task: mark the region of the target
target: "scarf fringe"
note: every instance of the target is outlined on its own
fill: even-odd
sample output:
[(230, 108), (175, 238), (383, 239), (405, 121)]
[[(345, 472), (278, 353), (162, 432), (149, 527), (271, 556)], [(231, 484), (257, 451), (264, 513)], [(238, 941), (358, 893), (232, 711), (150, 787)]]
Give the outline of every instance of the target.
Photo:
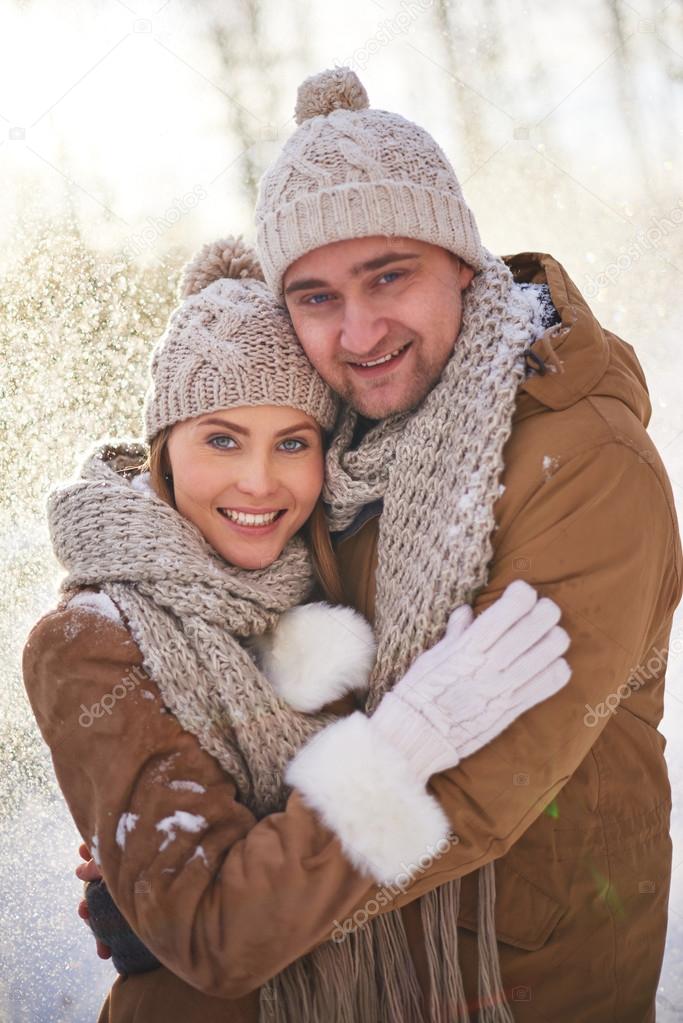
[(425, 894), (421, 899), (421, 913), (429, 970), (430, 998), (430, 1023), (470, 1023), (470, 1019), (459, 961), (457, 920), (459, 913), (460, 889), (461, 881), (457, 879)]
[(478, 940), (479, 972), (478, 983), (479, 1017), (480, 1023), (514, 1023), (514, 1018), (506, 999), (501, 976), (495, 927), (495, 862), (491, 861), (479, 869), (478, 886)]
[[(297, 960), (261, 988), (260, 1023), (359, 1023), (471, 1023), (458, 953), (458, 921), (461, 881), (457, 878), (420, 897), (420, 911), (428, 962), (430, 997), (429, 1006), (425, 1008), (400, 909), (374, 918), (348, 935), (339, 943), (329, 941)], [(495, 866), (493, 861), (480, 868), (478, 879), (478, 954), (479, 958), (478, 1023), (515, 1023), (505, 995), (500, 972), (495, 925)]]
[(349, 934), (339, 943), (328, 941), (292, 964), (261, 987), (259, 1023), (426, 1023), (423, 1013), (422, 996), (400, 911), (392, 911), (373, 919)]

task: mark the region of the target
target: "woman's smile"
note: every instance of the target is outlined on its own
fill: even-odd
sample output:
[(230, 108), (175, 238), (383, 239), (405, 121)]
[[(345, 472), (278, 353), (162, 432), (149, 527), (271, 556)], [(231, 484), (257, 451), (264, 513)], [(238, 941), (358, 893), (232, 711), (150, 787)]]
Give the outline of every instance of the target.
[(227, 525), (236, 531), (245, 535), (254, 536), (261, 536), (275, 532), (288, 509), (266, 510), (254, 510), (220, 507), (217, 510), (224, 519)]

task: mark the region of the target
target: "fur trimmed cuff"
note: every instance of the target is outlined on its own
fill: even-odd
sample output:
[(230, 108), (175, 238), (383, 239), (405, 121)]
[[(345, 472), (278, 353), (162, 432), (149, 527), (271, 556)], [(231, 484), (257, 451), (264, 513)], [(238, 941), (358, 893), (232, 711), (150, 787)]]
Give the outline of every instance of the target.
[(315, 712), (351, 691), (361, 692), (367, 688), (367, 683), (375, 658), (376, 646), (372, 628), (363, 616), (348, 607), (319, 602), (293, 607), (281, 615), (274, 629), (247, 642), (260, 668), (269, 679), (278, 695), (296, 710), (306, 713)]
[(426, 866), (422, 861), (444, 851), (443, 843), (451, 831), (449, 820), (436, 799), (430, 795), (411, 770), (408, 762), (371, 724), (371, 720), (358, 711), (326, 728), (305, 745), (289, 764), (285, 776), (287, 783), (300, 791), (305, 802), (319, 814), (325, 825), (337, 834), (345, 854), (354, 867), (382, 883), (392, 882), (400, 874), (408, 871), (412, 877)]

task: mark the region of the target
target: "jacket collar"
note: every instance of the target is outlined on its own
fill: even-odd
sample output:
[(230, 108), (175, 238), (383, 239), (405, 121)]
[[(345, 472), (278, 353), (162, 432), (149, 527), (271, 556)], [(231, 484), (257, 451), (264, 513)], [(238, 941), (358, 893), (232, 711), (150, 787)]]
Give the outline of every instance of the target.
[(520, 386), (516, 420), (538, 411), (538, 405), (554, 410), (566, 409), (588, 395), (610, 396), (623, 401), (645, 426), (650, 419), (651, 407), (644, 374), (632, 347), (601, 327), (578, 289), (559, 262), (547, 253), (524, 253), (503, 257), (518, 282), (548, 283), (553, 304), (561, 318), (561, 327), (550, 329), (531, 346), (531, 351), (546, 363), (548, 370), (545, 374), (533, 373)]

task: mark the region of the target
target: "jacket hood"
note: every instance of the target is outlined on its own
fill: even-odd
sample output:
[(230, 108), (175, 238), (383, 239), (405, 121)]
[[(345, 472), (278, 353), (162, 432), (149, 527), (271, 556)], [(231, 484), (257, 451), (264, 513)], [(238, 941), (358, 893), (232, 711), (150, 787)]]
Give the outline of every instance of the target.
[(538, 412), (538, 405), (555, 410), (564, 410), (587, 396), (611, 397), (622, 401), (644, 426), (648, 424), (651, 413), (651, 405), (644, 373), (632, 346), (601, 327), (582, 295), (559, 262), (547, 253), (522, 253), (503, 257), (518, 283), (544, 283), (548, 285), (553, 303), (562, 321), (562, 326), (553, 328), (531, 346), (531, 351), (548, 365), (548, 373), (529, 376), (520, 388), (531, 400), (520, 395), (516, 420)]

